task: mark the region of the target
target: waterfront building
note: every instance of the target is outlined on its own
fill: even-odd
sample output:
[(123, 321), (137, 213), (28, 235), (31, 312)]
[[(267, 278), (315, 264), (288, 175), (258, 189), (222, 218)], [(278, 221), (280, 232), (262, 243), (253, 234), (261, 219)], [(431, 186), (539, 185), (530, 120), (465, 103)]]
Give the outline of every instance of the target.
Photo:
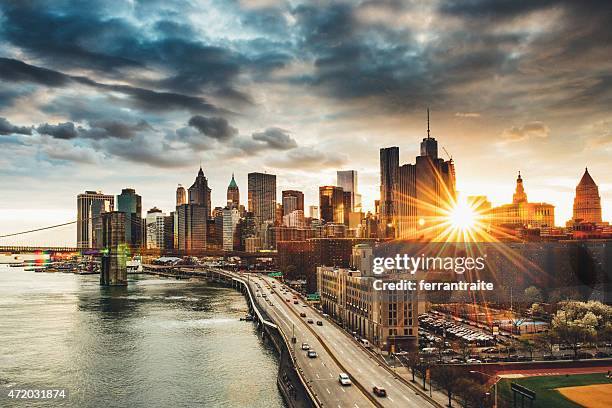
[(104, 195), (101, 191), (87, 191), (77, 196), (77, 248), (102, 248), (102, 238), (101, 240), (102, 227), (101, 214), (105, 212), (109, 212), (114, 210), (114, 195)]
[(146, 249), (165, 249), (165, 222), (167, 217), (161, 210), (155, 207), (147, 211), (146, 219)]
[(522, 176), (519, 172), (516, 182), (515, 192), (513, 195), (513, 203), (507, 204), (497, 207), (491, 209), (490, 216), (490, 221), (492, 226), (504, 229), (514, 230), (523, 229), (533, 229), (545, 227), (554, 227), (554, 206), (547, 203), (532, 203), (528, 202), (526, 193), (524, 188)]
[(248, 211), (253, 213), (255, 218), (257, 228), (261, 229), (264, 223), (269, 222), (274, 224), (276, 215), (276, 176), (272, 174), (254, 172), (248, 174)]
[(333, 186), (321, 186), (319, 189), (319, 199), (320, 219), (327, 223), (344, 223), (344, 206), (345, 202), (343, 189), (341, 187)]
[(143, 242), (143, 230), (146, 230), (142, 217), (142, 200), (140, 195), (136, 194), (135, 190), (131, 188), (125, 188), (117, 197), (117, 210), (126, 214), (126, 223), (125, 227), (126, 239), (126, 244), (127, 244), (134, 248), (138, 248), (142, 246)]
[(601, 199), (599, 194), (599, 190), (597, 185), (589, 173), (586, 167), (585, 171), (579, 183), (576, 188), (576, 193), (574, 198), (572, 223), (602, 223), (602, 214)]
[(227, 189), (227, 206), (231, 208), (240, 208), (240, 199), (239, 189), (237, 184), (234, 178), (234, 174), (232, 174), (232, 178), (229, 185)]
[(176, 206), (182, 205), (183, 204), (187, 204), (187, 194), (185, 188), (180, 184), (179, 184), (176, 191)]

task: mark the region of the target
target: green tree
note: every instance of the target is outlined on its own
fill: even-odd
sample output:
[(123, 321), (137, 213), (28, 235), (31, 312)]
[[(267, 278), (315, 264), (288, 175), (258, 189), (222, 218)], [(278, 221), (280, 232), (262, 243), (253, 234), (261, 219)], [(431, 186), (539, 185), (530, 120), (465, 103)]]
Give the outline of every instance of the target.
[(543, 301), (543, 296), (541, 290), (534, 286), (529, 286), (531, 287), (527, 287), (524, 291), (524, 297), (527, 303), (529, 304), (538, 303), (542, 303)]
[(574, 357), (577, 357), (578, 349), (578, 344), (582, 342), (600, 341), (609, 339), (612, 328), (612, 307), (593, 301), (588, 302), (568, 301), (561, 302), (558, 309), (552, 320), (551, 327), (552, 333), (562, 341), (571, 346), (574, 352)]

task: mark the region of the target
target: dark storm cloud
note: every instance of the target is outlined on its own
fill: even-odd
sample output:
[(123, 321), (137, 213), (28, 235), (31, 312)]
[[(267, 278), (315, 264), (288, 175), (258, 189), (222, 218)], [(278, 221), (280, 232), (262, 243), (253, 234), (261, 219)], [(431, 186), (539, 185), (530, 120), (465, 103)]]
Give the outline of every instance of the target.
[(288, 131), (280, 128), (274, 127), (265, 129), (263, 132), (257, 132), (252, 134), (252, 139), (258, 142), (263, 142), (270, 148), (276, 150), (288, 150), (297, 147), (297, 142), (290, 136)]
[(0, 135), (9, 135), (14, 134), (31, 135), (32, 133), (32, 128), (23, 126), (17, 126), (10, 123), (6, 118), (0, 117)]
[(44, 135), (48, 135), (54, 138), (67, 140), (76, 138), (97, 140), (113, 138), (120, 139), (130, 139), (136, 136), (138, 132), (145, 131), (153, 131), (154, 129), (145, 121), (141, 121), (137, 123), (133, 124), (115, 120), (98, 120), (90, 122), (89, 128), (77, 125), (72, 122), (61, 123), (54, 125), (46, 123), (39, 125), (36, 129), (37, 132)]
[(211, 138), (221, 141), (229, 140), (237, 134), (238, 130), (230, 125), (226, 119), (219, 117), (206, 117), (199, 115), (197, 115), (190, 118), (188, 125), (195, 128), (203, 134)]
[(0, 79), (19, 82), (34, 83), (51, 87), (62, 87), (67, 86), (71, 83), (85, 85), (105, 91), (122, 93), (128, 96), (133, 105), (142, 109), (155, 112), (160, 112), (176, 110), (187, 110), (193, 112), (216, 112), (223, 111), (201, 97), (171, 92), (160, 92), (148, 89), (124, 85), (112, 85), (101, 83), (89, 78), (81, 76), (72, 76), (60, 72), (34, 66), (14, 59), (0, 58)]
[(71, 122), (67, 122), (63, 123), (60, 123), (56, 125), (52, 125), (47, 123), (40, 125), (36, 128), (37, 132), (44, 135), (48, 135), (58, 139), (74, 139), (79, 137), (79, 132), (76, 126)]

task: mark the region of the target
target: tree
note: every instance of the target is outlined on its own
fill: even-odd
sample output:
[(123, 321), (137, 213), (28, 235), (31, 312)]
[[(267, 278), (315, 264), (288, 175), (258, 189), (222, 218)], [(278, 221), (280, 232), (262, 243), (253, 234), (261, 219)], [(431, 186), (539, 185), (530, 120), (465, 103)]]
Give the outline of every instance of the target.
[(440, 365), (432, 368), (431, 371), (431, 375), (432, 381), (436, 383), (439, 387), (446, 391), (448, 398), (448, 407), (452, 407), (452, 397), (456, 389), (457, 380), (461, 377), (463, 371), (457, 367), (445, 365)]
[(407, 364), (410, 369), (412, 374), (412, 382), (415, 382), (415, 372), (417, 371), (417, 367), (420, 365), (421, 361), (418, 352), (410, 352), (405, 358), (406, 366)]
[(456, 389), (456, 393), (462, 405), (467, 408), (482, 408), (486, 406), (486, 400), (485, 395), (487, 391), (486, 387), (478, 382), (468, 378), (462, 377), (457, 380), (455, 385)]
[(543, 298), (541, 290), (534, 286), (529, 286), (531, 287), (527, 287), (524, 291), (524, 297), (528, 304), (538, 303), (542, 303), (543, 302)]
[(574, 352), (574, 357), (577, 357), (579, 343), (600, 340), (607, 340), (612, 332), (612, 307), (603, 304), (595, 301), (586, 302), (570, 301), (561, 302), (559, 309), (554, 316), (552, 320), (551, 327), (552, 333), (562, 341), (571, 346)]

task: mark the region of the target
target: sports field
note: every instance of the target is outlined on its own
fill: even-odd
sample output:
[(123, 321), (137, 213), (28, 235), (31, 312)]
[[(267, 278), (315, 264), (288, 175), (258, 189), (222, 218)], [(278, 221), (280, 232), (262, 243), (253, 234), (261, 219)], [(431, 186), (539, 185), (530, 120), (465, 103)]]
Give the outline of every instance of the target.
[[(609, 407), (612, 396), (612, 379), (608, 379), (602, 372), (594, 374), (585, 374), (550, 376), (538, 376), (510, 379), (502, 379), (498, 385), (499, 398), (501, 407), (512, 407), (512, 393), (510, 389), (510, 383), (515, 382), (528, 388), (536, 393), (536, 400), (533, 407), (542, 408), (568, 408), (587, 407), (592, 408)], [(520, 406), (520, 396), (516, 405)], [(529, 406), (526, 399), (526, 407)], [(566, 388), (561, 391), (557, 390)]]

